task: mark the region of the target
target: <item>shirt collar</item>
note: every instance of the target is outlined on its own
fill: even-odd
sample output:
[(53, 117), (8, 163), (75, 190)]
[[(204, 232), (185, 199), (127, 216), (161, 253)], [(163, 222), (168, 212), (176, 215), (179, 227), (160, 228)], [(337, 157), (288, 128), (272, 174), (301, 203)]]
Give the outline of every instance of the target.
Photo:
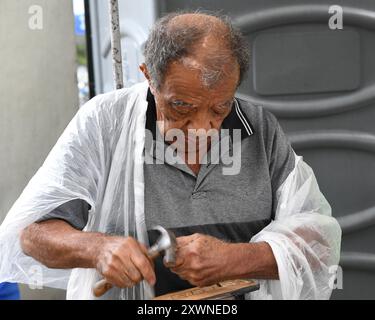
[(148, 105), (146, 113), (146, 122), (145, 126), (147, 130), (149, 130), (152, 134), (154, 140), (156, 140), (156, 123), (157, 119), (156, 114), (156, 105), (154, 97), (150, 90), (151, 89), (148, 89), (147, 94), (147, 101)]
[(254, 134), (254, 130), (252, 125), (250, 121), (245, 113), (241, 108), (237, 98), (234, 99), (234, 104), (232, 107), (231, 111), (227, 117), (223, 120), (222, 127), (224, 129), (229, 129), (231, 137), (232, 137), (233, 133), (233, 129), (240, 129), (241, 131), (241, 139), (243, 139)]

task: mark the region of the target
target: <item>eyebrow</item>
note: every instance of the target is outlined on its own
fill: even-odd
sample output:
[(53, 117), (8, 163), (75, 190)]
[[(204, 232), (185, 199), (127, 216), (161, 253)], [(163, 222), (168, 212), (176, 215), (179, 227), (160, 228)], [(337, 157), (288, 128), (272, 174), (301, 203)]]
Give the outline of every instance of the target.
[(224, 105), (229, 104), (234, 102), (234, 98), (229, 100), (228, 100), (223, 103), (219, 104), (221, 105)]
[(182, 99), (174, 98), (171, 99), (167, 102), (171, 103), (180, 102), (187, 105), (193, 105), (193, 103), (190, 103)]
[[(181, 102), (184, 104), (191, 106), (195, 105), (193, 104), (195, 103), (190, 103), (184, 100), (185, 99), (177, 98), (172, 98), (170, 99), (169, 99), (168, 103)], [(221, 106), (233, 103), (234, 101), (234, 96), (233, 98), (225, 101), (226, 102), (220, 103), (214, 106)]]

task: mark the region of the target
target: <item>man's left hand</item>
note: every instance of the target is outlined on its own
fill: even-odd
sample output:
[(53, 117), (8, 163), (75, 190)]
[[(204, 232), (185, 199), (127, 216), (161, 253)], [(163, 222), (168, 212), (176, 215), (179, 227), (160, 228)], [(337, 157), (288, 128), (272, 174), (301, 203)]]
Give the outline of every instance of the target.
[(175, 267), (170, 268), (172, 272), (176, 273), (181, 278), (196, 286), (204, 286), (213, 284), (227, 279), (231, 269), (230, 256), (231, 244), (210, 236), (197, 233), (189, 236), (177, 237), (177, 245), (176, 262)]

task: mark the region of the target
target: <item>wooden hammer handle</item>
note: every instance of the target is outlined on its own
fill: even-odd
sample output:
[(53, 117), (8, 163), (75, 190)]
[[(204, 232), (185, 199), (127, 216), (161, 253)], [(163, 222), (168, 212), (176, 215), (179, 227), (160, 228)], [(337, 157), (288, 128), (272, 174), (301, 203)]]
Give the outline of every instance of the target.
[(93, 292), (95, 296), (96, 297), (100, 297), (106, 293), (109, 290), (113, 287), (113, 285), (105, 280), (106, 279), (103, 279), (99, 281), (94, 285)]

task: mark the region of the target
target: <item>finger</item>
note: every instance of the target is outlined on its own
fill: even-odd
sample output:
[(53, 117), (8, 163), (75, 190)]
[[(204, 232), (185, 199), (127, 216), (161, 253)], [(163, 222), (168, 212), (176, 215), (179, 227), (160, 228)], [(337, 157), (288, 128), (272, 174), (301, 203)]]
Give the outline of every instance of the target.
[(197, 236), (196, 235), (198, 234), (192, 234), (194, 235), (184, 236), (178, 237), (176, 238), (177, 248), (182, 247), (187, 245), (195, 240)]
[(185, 272), (175, 272), (171, 270), (171, 271), (180, 277), (181, 279), (186, 280), (188, 279), (188, 274), (185, 270)]
[(122, 279), (123, 287), (129, 287), (129, 288), (134, 286), (136, 283), (131, 280), (126, 274), (124, 274), (121, 279)]
[(153, 269), (155, 268), (153, 259), (150, 258), (148, 254), (148, 250), (143, 244), (139, 243), (139, 246), (142, 252), (148, 259)]
[(113, 273), (109, 275), (106, 276), (105, 279), (108, 282), (114, 285), (119, 288), (130, 287), (134, 286), (134, 283), (129, 279), (127, 275), (123, 272), (122, 273), (118, 272), (119, 273)]
[(103, 277), (105, 281), (113, 285), (118, 287), (122, 287), (126, 285), (123, 278), (124, 274), (123, 269), (123, 263), (118, 264), (110, 266), (102, 267), (104, 266), (99, 266), (98, 270), (99, 272)]
[(128, 279), (129, 279), (135, 284), (140, 282), (143, 278), (141, 274), (138, 270), (134, 265), (132, 261), (124, 268), (124, 272)]
[(131, 257), (132, 262), (141, 274), (144, 279), (151, 285), (154, 285), (156, 281), (156, 278), (154, 270), (152, 266), (148, 257), (140, 250), (138, 251), (133, 253)]
[(180, 273), (193, 271), (192, 269), (183, 264), (177, 267), (170, 268), (170, 269), (172, 272), (180, 274)]
[(180, 274), (184, 272), (185, 270), (182, 268), (170, 268), (170, 271), (176, 274)]
[(188, 246), (184, 246), (177, 249), (176, 254), (176, 258), (174, 267), (180, 267), (185, 264), (189, 262), (189, 260), (190, 250)]
[(165, 262), (163, 258), (163, 263), (165, 267), (170, 269), (171, 268), (180, 267), (184, 264), (184, 260), (183, 257), (176, 257), (175, 261), (173, 263), (169, 262)]
[[(176, 255), (175, 262), (175, 264), (173, 266), (174, 268), (179, 267), (183, 265), (185, 261), (184, 256), (180, 255)], [(164, 264), (167, 268), (168, 266), (165, 265), (165, 262)]]
[(194, 280), (194, 279), (191, 273), (189, 272), (180, 272), (182, 273), (177, 273), (178, 276), (183, 280), (188, 281), (191, 285), (198, 286), (199, 281)]
[(200, 287), (205, 285), (205, 282), (203, 281), (193, 273), (188, 271), (184, 271), (182, 272), (175, 272), (181, 279), (187, 281), (191, 284), (195, 286), (200, 286)]
[(131, 254), (128, 254), (124, 255), (120, 255), (119, 258), (121, 262), (120, 266), (117, 266), (117, 273), (119, 273), (124, 286), (129, 286), (129, 281), (133, 282), (132, 283), (132, 286), (140, 282), (143, 278), (142, 274), (139, 271), (131, 259)]

